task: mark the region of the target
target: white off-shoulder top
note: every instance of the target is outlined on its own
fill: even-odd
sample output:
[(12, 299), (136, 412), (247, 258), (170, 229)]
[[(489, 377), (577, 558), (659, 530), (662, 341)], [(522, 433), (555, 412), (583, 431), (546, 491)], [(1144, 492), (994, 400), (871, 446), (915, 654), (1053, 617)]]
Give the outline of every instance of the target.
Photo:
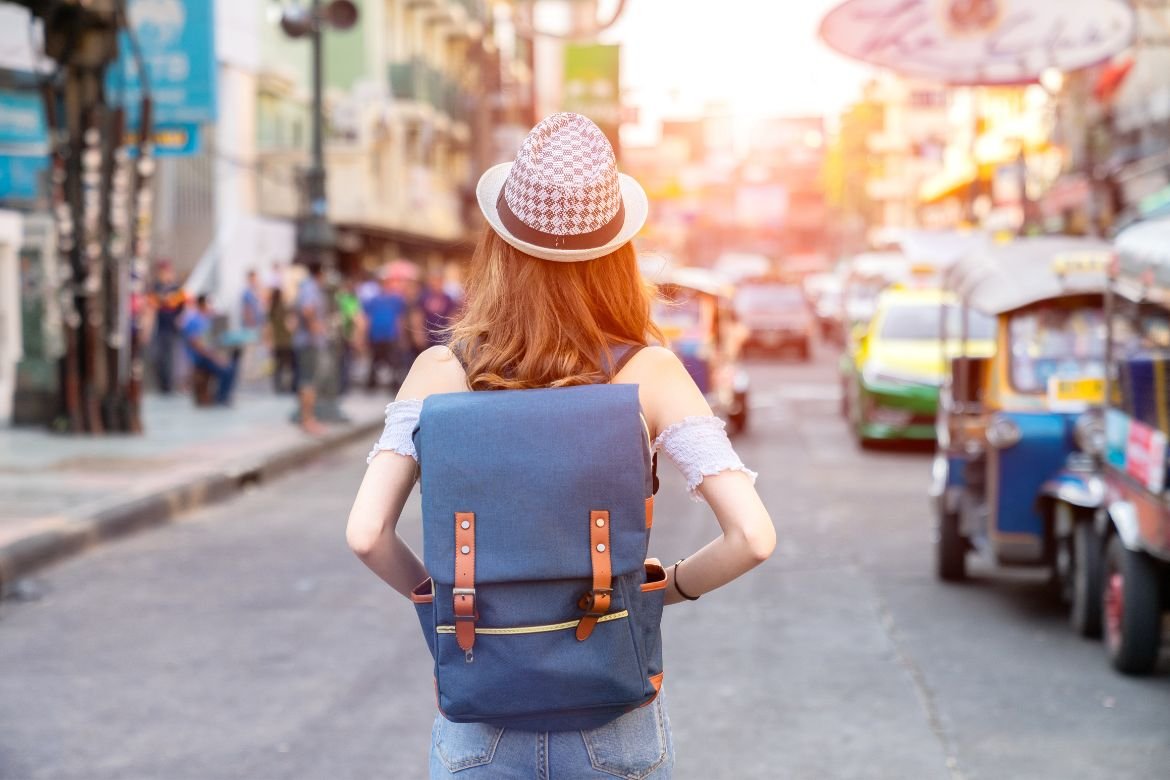
[[(724, 472), (738, 471), (747, 475), (754, 483), (758, 474), (747, 468), (736, 453), (726, 433), (724, 421), (714, 416), (690, 416), (670, 426), (659, 434), (652, 444), (652, 452), (661, 452), (677, 467), (686, 480), (688, 493), (693, 500), (703, 501), (698, 489), (704, 478)], [(400, 400), (386, 406), (386, 423), (382, 434), (367, 457), (368, 464), (381, 452), (392, 452), (418, 460), (413, 441), (413, 432), (417, 425), (422, 406), (420, 400)]]

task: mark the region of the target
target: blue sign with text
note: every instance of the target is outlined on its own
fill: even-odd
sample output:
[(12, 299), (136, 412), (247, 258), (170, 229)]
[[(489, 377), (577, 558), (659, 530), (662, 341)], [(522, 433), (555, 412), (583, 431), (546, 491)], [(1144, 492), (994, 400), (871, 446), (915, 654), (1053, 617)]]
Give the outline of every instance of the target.
[(43, 175), (47, 171), (49, 163), (48, 158), (42, 155), (10, 155), (0, 154), (0, 200), (32, 200), (38, 196)]
[(48, 140), (47, 129), (41, 97), (36, 92), (19, 91), (0, 89), (0, 146), (44, 146)]
[[(153, 119), (156, 124), (194, 124), (214, 121), (216, 113), (216, 67), (213, 10), (214, 2), (210, 0), (128, 0), (129, 19), (146, 65), (150, 93), (153, 100)], [(109, 86), (113, 95), (121, 95), (132, 125), (138, 122), (143, 86), (130, 38), (123, 32), (120, 42), (120, 63), (110, 71)]]

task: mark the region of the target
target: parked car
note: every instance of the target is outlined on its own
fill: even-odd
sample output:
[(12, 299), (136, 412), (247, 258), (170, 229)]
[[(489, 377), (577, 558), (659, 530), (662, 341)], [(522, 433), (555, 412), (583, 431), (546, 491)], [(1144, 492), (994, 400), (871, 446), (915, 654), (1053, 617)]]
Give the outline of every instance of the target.
[[(1099, 408), (1104, 399), (1106, 336), (1104, 301), (1110, 246), (1099, 241), (1062, 237), (1027, 238), (975, 252), (951, 268), (945, 281), (961, 306), (959, 349), (950, 361), (940, 397), (937, 448), (930, 491), (935, 507), (934, 551), (937, 577), (950, 582), (965, 579), (968, 553), (974, 552), (993, 565), (1042, 567), (1057, 585), (1067, 576), (1077, 533), (1055, 508), (1063, 503), (1078, 506), (1077, 517), (1092, 516), (1101, 489), (1093, 483), (1093, 466), (1103, 429)], [(972, 351), (967, 324), (975, 312), (994, 319), (994, 352)]]
[(734, 306), (737, 317), (746, 329), (745, 350), (756, 350), (779, 354), (794, 350), (801, 360), (808, 360), (811, 356), (815, 325), (814, 316), (799, 283), (769, 278), (756, 278), (742, 281), (734, 294)]

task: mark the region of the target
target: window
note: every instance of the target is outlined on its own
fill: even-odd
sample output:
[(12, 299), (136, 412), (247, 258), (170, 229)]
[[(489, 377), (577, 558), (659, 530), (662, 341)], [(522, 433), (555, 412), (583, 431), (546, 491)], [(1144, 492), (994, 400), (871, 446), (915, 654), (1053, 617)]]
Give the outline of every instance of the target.
[(1105, 374), (1104, 358), (1105, 348), (1105, 318), (1100, 306), (1079, 305), (1075, 306), (1047, 303), (1024, 310), (1012, 316), (1009, 324), (1011, 383), (1019, 392), (1046, 393), (1050, 379), (1102, 378)]
[(1133, 418), (1153, 428), (1162, 428), (1166, 420), (1170, 418), (1170, 398), (1159, 392), (1159, 385), (1170, 373), (1170, 311), (1151, 305), (1138, 305), (1116, 298), (1118, 302), (1112, 325), (1112, 333), (1114, 354), (1111, 369), (1112, 404)]

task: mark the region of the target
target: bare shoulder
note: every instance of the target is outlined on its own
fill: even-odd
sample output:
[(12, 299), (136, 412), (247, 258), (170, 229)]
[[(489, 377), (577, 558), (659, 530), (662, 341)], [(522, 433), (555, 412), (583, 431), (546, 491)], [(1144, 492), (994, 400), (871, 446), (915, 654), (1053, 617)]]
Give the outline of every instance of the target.
[(468, 387), (464, 369), (449, 348), (443, 345), (438, 345), (427, 349), (417, 357), (399, 391), (395, 400), (415, 399), (420, 400), (434, 394), (467, 391)]
[(678, 356), (669, 349), (659, 346), (652, 346), (641, 349), (629, 362), (615, 378), (616, 383), (638, 384), (641, 403), (654, 436), (671, 425), (687, 417), (708, 415), (712, 413), (709, 405)]

